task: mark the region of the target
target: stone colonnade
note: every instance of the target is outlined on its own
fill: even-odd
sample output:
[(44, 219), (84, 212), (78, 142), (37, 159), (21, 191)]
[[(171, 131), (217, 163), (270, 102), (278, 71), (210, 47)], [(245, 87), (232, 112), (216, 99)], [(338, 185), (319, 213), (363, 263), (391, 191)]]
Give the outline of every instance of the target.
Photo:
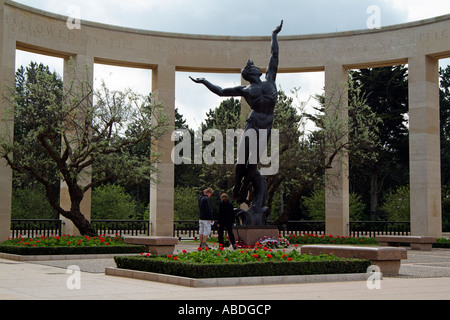
[[(325, 71), (325, 92), (332, 92), (337, 83), (345, 83), (349, 69), (386, 66), (397, 64), (408, 64), (409, 70), (410, 167), (412, 235), (441, 236), (441, 203), (439, 121), (438, 59), (450, 57), (450, 15), (422, 21), (387, 27), (377, 30), (365, 30), (314, 35), (280, 36), (280, 59), (279, 72), (304, 72)], [(270, 53), (270, 36), (248, 37), (190, 35), (140, 30), (82, 21), (80, 29), (67, 28), (67, 17), (38, 10), (6, 0), (0, 0), (0, 90), (14, 82), (15, 62), (15, 50), (20, 49), (69, 59), (73, 57), (78, 66), (87, 66), (92, 71), (95, 63), (152, 69), (152, 91), (164, 105), (165, 111), (174, 122), (175, 95), (175, 71), (238, 73), (249, 58), (257, 65), (266, 66)], [(173, 145), (169, 133), (157, 142), (158, 150), (164, 153), (158, 166), (160, 183), (151, 186), (151, 204), (150, 215), (152, 235), (172, 235), (173, 225), (174, 166), (169, 155)], [(345, 168), (347, 160), (344, 156), (333, 169), (333, 193), (327, 187), (326, 198), (326, 232), (335, 235), (348, 235), (349, 209), (348, 177)], [(0, 241), (9, 237), (11, 206), (11, 169), (0, 160)], [(90, 217), (90, 193), (83, 204), (83, 212)], [(61, 205), (68, 204), (67, 194), (61, 185)], [(0, 100), (0, 116), (4, 117), (4, 102)]]

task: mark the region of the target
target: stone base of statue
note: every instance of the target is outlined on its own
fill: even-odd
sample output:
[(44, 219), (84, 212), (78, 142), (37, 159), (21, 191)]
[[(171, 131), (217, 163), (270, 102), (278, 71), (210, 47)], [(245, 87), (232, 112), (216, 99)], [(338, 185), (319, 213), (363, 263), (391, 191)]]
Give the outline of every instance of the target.
[(261, 239), (266, 237), (274, 239), (279, 239), (279, 231), (277, 227), (273, 225), (257, 226), (242, 226), (238, 225), (238, 226), (233, 227), (233, 231), (235, 238), (238, 243), (244, 244), (248, 246), (252, 246)]

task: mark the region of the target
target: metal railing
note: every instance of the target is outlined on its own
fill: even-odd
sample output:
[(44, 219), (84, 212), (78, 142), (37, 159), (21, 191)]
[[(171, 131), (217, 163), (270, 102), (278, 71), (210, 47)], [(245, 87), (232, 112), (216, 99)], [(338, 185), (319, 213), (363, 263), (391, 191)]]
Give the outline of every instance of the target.
[(351, 235), (359, 237), (374, 237), (377, 235), (410, 235), (410, 221), (351, 221), (349, 226)]
[(11, 238), (22, 237), (31, 237), (29, 238), (40, 236), (56, 236), (61, 235), (62, 227), (62, 221), (58, 219), (11, 219)]
[(150, 231), (150, 224), (149, 220), (104, 220), (92, 219), (91, 222), (94, 229), (100, 235), (117, 235), (121, 236), (128, 235), (132, 236), (143, 235), (149, 235)]
[[(62, 231), (61, 219), (11, 219), (11, 237), (29, 237), (61, 235)], [(379, 234), (390, 235), (410, 235), (410, 223), (406, 221), (351, 221), (349, 225), (350, 235), (361, 237), (373, 237)], [(99, 235), (117, 235), (121, 236), (128, 235), (149, 235), (150, 231), (150, 222), (147, 220), (104, 220), (92, 219), (92, 225)], [(281, 236), (285, 237), (291, 234), (297, 235), (302, 234), (325, 234), (325, 221), (289, 221), (286, 223), (277, 225)], [(174, 220), (173, 235), (181, 240), (192, 239), (198, 238), (198, 220)], [(217, 235), (217, 224), (212, 225), (212, 236)]]

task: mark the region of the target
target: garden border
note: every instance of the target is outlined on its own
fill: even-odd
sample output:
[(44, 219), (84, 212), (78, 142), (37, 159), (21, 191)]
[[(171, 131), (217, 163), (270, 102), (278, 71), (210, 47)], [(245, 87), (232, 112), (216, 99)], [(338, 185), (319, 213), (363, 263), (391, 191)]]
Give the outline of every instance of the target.
[[(105, 268), (105, 275), (123, 277), (141, 280), (152, 281), (176, 285), (191, 287), (210, 287), (233, 286), (264, 285), (291, 284), (326, 282), (359, 281), (366, 281), (375, 273), (358, 273), (336, 274), (295, 275), (271, 276), (243, 277), (211, 278), (191, 278), (164, 274), (111, 267)], [(382, 274), (380, 273), (379, 279), (382, 280)]]
[(94, 259), (105, 259), (114, 258), (114, 256), (136, 255), (136, 253), (121, 253), (93, 254), (72, 254), (50, 255), (22, 255), (0, 252), (0, 259), (4, 259), (18, 261), (22, 262), (43, 261), (71, 260)]

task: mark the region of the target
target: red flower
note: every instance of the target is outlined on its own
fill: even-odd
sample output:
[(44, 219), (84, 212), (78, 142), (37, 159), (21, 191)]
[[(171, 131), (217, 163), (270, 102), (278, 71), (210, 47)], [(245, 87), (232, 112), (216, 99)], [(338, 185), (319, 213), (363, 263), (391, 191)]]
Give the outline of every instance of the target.
[(168, 256), (167, 254), (167, 258), (171, 259), (172, 257), (173, 256), (169, 254)]
[(188, 252), (185, 250), (183, 250), (182, 253), (186, 254)]
[(273, 257), (270, 253), (269, 255), (268, 253), (267, 258), (272, 259)]
[(200, 247), (197, 248), (198, 251), (202, 251), (202, 248)]
[(172, 259), (177, 260), (179, 258), (176, 256)]
[(292, 257), (288, 257), (287, 261), (292, 261)]

